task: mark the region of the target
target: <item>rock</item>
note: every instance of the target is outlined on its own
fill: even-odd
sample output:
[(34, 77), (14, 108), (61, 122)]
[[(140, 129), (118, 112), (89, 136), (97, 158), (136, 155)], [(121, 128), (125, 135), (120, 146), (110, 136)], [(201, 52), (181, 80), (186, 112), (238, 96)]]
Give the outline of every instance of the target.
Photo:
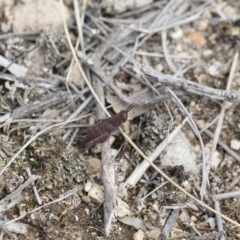
[(91, 202), (91, 200), (89, 196), (82, 196), (81, 198), (83, 202), (90, 204)]
[(231, 148), (235, 150), (239, 150), (240, 148), (240, 142), (237, 140), (231, 140)]
[(184, 133), (180, 132), (170, 144), (168, 145), (166, 154), (163, 156), (162, 163), (163, 166), (171, 166), (182, 165), (186, 171), (196, 172), (197, 170), (196, 162), (197, 158), (196, 154), (193, 151), (193, 147), (189, 141)]
[[(39, 0), (28, 3), (22, 4), (18, 4), (14, 7), (13, 12), (13, 32), (36, 31), (40, 31), (47, 25), (52, 25), (52, 26), (56, 32), (60, 33), (64, 32), (62, 21), (61, 11), (59, 1), (51, 0), (52, 1), (44, 0)], [(66, 21), (69, 22), (71, 17), (71, 13), (65, 5), (64, 10)]]
[(209, 223), (211, 229), (215, 229), (216, 227), (216, 223), (215, 218), (211, 217), (206, 221)]
[(131, 213), (129, 205), (125, 202), (119, 198), (117, 198), (117, 206), (115, 208), (115, 214), (116, 216), (121, 218), (122, 217), (127, 216), (125, 215), (130, 215)]
[(189, 40), (194, 43), (200, 47), (203, 47), (205, 45), (206, 41), (203, 35), (199, 32), (189, 32), (188, 37)]
[(88, 181), (84, 186), (84, 190), (85, 192), (89, 192), (92, 186), (92, 182)]
[(146, 232), (147, 238), (148, 239), (157, 239), (161, 232), (160, 229), (152, 229), (154, 230), (150, 230)]
[[(72, 67), (70, 76), (69, 78), (71, 82), (75, 84), (78, 88), (82, 89), (84, 87), (85, 83), (81, 74), (76, 63), (77, 62), (74, 62)], [(68, 70), (69, 72), (69, 69)]]
[(103, 0), (101, 4), (101, 5), (106, 12), (112, 14), (122, 13), (128, 10), (133, 9), (134, 9), (145, 6), (153, 2), (153, 0), (138, 0), (132, 1), (120, 0), (116, 1), (110, 0)]
[(204, 19), (200, 19), (197, 24), (197, 27), (198, 31), (205, 31), (206, 30), (208, 26), (210, 21), (208, 20), (210, 19), (202, 18)]
[(174, 39), (179, 39), (183, 38), (184, 34), (182, 28), (177, 28), (176, 30), (171, 33), (170, 32), (170, 36)]
[(5, 185), (2, 179), (0, 179), (0, 194), (1, 194)]
[(103, 188), (102, 186), (95, 183), (92, 183), (92, 186), (88, 193), (88, 196), (93, 199), (99, 202), (99, 203), (103, 203), (104, 197), (104, 193)]
[(143, 240), (144, 238), (144, 233), (141, 229), (139, 230), (135, 233), (134, 232), (133, 239), (136, 240)]
[(212, 163), (211, 164), (211, 168), (213, 169), (217, 169), (219, 165), (223, 158), (223, 156), (219, 153), (221, 152), (215, 151), (213, 155)]
[(86, 165), (87, 171), (88, 174), (91, 175), (98, 173), (101, 169), (101, 161), (99, 159), (95, 158), (88, 158), (85, 165)]

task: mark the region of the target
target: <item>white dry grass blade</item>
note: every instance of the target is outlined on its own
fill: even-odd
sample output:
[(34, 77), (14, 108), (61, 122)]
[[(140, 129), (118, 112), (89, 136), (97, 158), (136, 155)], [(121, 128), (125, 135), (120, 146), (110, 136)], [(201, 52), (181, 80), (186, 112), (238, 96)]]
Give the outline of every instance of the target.
[(73, 142), (77, 135), (79, 131), (79, 128), (75, 129), (72, 135), (68, 144), (66, 148), (66, 150), (69, 150), (72, 145)]
[(227, 199), (232, 198), (239, 198), (240, 196), (240, 190), (238, 190), (236, 191), (230, 192), (218, 194), (212, 196), (214, 201), (218, 201)]
[[(219, 146), (220, 146), (230, 155), (236, 160), (240, 163), (240, 157), (238, 153), (238, 152), (235, 151), (230, 148), (230, 147), (220, 140), (218, 140), (218, 142)], [(231, 189), (231, 185), (233, 186), (239, 182), (240, 180), (240, 176), (239, 176), (234, 180), (232, 181), (228, 188), (229, 189)], [(211, 138), (214, 139), (214, 135), (211, 131), (207, 130), (203, 130), (205, 131), (203, 132)], [(236, 183), (233, 182), (237, 181), (236, 182)]]
[[(212, 212), (219, 215), (220, 216), (226, 220), (239, 227), (240, 227), (240, 224), (224, 215), (221, 214), (205, 204), (198, 199), (193, 196), (182, 188), (176, 183), (173, 181), (164, 173), (153, 163), (151, 161), (133, 142), (125, 132), (120, 128), (118, 129), (121, 133), (126, 139), (133, 147), (138, 153), (141, 156), (157, 171), (168, 181), (177, 188), (189, 197), (202, 206)], [(61, 5), (61, 10), (63, 19), (63, 23), (66, 36), (69, 45), (75, 60), (80, 72), (93, 95), (96, 100), (108, 116), (110, 116), (110, 115), (105, 108), (99, 99), (88, 80), (80, 64), (76, 54), (74, 50), (74, 48), (71, 42), (70, 36), (67, 28), (66, 21), (63, 9), (63, 0), (59, 0)], [(139, 64), (136, 65), (139, 66)]]
[(141, 197), (141, 201), (143, 201), (148, 197), (158, 190), (159, 189), (166, 185), (168, 182), (166, 181), (160, 185), (146, 195), (142, 198)]
[(168, 65), (174, 74), (175, 73), (177, 72), (177, 69), (173, 61), (172, 60), (169, 56), (169, 54), (166, 42), (167, 36), (166, 31), (162, 31), (162, 35), (161, 33), (162, 39), (162, 44), (164, 55)]
[[(216, 219), (218, 232), (223, 232), (223, 225), (222, 218), (220, 216), (216, 215)], [(214, 203), (214, 207), (216, 211), (220, 212), (220, 206), (219, 201), (215, 201)], [(220, 237), (220, 240), (224, 240), (226, 239), (224, 235)]]
[(0, 221), (0, 229), (1, 233), (0, 236), (0, 240), (2, 240), (5, 233), (11, 240), (13, 237), (13, 236), (10, 231), (6, 226), (5, 224), (6, 220), (6, 216), (5, 219), (2, 221)]
[(8, 68), (8, 70), (15, 76), (20, 77), (22, 76), (23, 78), (26, 74), (28, 70), (28, 69), (23, 66), (19, 65), (20, 64), (13, 63), (7, 59), (0, 55), (0, 66), (2, 66), (6, 68)]
[[(77, 50), (79, 46), (80, 43), (81, 45), (81, 47), (84, 58), (85, 56), (85, 50), (83, 38), (83, 32), (82, 30), (85, 13), (85, 11), (82, 11), (81, 20), (80, 17), (79, 4), (77, 0), (74, 0), (73, 3), (74, 3), (75, 17), (77, 25), (78, 32), (78, 36), (75, 47), (75, 50)], [(74, 58), (72, 58), (71, 61), (67, 75), (66, 80), (66, 82), (68, 82), (70, 78), (71, 73), (72, 73), (74, 61)], [(85, 9), (86, 4), (86, 0), (84, 0), (83, 3), (83, 9)]]
[[(166, 55), (156, 52), (147, 52), (140, 50), (135, 52), (135, 55), (145, 56), (147, 57), (151, 57), (156, 58), (154, 57), (160, 58), (164, 58), (165, 56)], [(175, 59), (182, 59), (187, 60), (196, 59), (200, 57), (197, 55), (184, 55), (180, 54), (174, 55), (176, 54), (169, 54), (169, 57)]]
[[(35, 195), (37, 201), (39, 205), (42, 205), (42, 200), (39, 195), (36, 187), (33, 182), (32, 186), (33, 184), (33, 191)], [(29, 178), (32, 176), (31, 171), (29, 167), (27, 167), (26, 170), (27, 173)]]
[[(221, 131), (224, 117), (226, 108), (227, 108), (227, 104), (224, 102), (222, 106), (222, 107), (218, 121), (214, 137), (212, 146), (208, 160), (207, 165), (205, 162), (205, 166), (202, 167), (206, 169), (206, 170), (203, 175), (202, 186), (201, 184), (200, 194), (202, 199), (206, 192), (206, 187), (208, 180), (208, 176), (210, 171), (211, 165), (213, 159), (214, 153), (216, 149), (219, 138)], [(227, 85), (226, 90), (230, 90), (230, 89), (235, 71), (237, 66), (239, 55), (239, 54), (240, 53), (236, 52), (233, 58), (233, 60), (229, 76)]]
[[(186, 122), (187, 120), (187, 118), (186, 118), (181, 125), (177, 127), (161, 142), (155, 150), (149, 157), (148, 155), (148, 159), (152, 162), (158, 157), (167, 146), (174, 138), (178, 133), (179, 131)], [(126, 181), (125, 184), (130, 186), (131, 187), (135, 186), (140, 179), (146, 171), (150, 165), (148, 161), (144, 160), (140, 165), (138, 165)]]
[(75, 17), (77, 25), (79, 38), (80, 40), (82, 52), (84, 57), (85, 57), (85, 49), (83, 37), (83, 25), (85, 16), (85, 12), (87, 1), (85, 0), (82, 1), (82, 10), (80, 13), (79, 5), (79, 1), (75, 0), (73, 1), (74, 3)]
[(200, 134), (201, 133), (208, 129), (218, 121), (219, 117), (219, 116), (218, 114), (215, 118), (202, 129), (200, 130)]
[(15, 222), (7, 225), (7, 229), (12, 232), (19, 234), (27, 235), (28, 233), (28, 227), (30, 227), (26, 224), (18, 222)]
[[(70, 122), (74, 120), (77, 116), (77, 115), (81, 113), (92, 100), (93, 98), (94, 97), (90, 96), (74, 111), (75, 112), (71, 114), (68, 118), (65, 123), (65, 125), (61, 126), (61, 128), (68, 124)], [(64, 134), (63, 139), (64, 140), (66, 140), (66, 136)], [(67, 133), (66, 134), (67, 136)]]

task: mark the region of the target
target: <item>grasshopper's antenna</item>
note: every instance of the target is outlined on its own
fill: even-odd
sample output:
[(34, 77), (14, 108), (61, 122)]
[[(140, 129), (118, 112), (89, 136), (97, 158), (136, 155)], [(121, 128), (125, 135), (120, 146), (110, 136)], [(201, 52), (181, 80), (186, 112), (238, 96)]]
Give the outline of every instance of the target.
[(133, 103), (124, 111), (129, 112), (134, 106), (135, 108), (135, 103)]

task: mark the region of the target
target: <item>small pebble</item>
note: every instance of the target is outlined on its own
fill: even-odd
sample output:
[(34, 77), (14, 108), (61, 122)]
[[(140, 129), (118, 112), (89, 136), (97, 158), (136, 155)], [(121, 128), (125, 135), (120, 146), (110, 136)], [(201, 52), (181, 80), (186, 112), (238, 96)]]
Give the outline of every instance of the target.
[(95, 183), (92, 183), (92, 187), (88, 193), (88, 196), (93, 199), (99, 201), (97, 202), (102, 203), (104, 199), (104, 195), (103, 188), (102, 186)]
[(213, 159), (211, 164), (211, 168), (213, 169), (217, 169), (219, 165), (223, 158), (221, 154), (217, 151), (215, 151), (213, 155)]
[(207, 19), (202, 19), (198, 21), (197, 27), (198, 31), (205, 31), (207, 28), (209, 24), (209, 20)]
[(89, 196), (82, 196), (81, 198), (83, 202), (88, 203), (88, 204), (91, 203), (91, 200)]
[(189, 192), (190, 192), (192, 188), (191, 184), (187, 181), (184, 181), (182, 184), (185, 189)]
[(197, 218), (195, 216), (191, 216), (191, 222), (193, 222), (193, 223), (197, 221)]
[(99, 159), (95, 158), (88, 158), (86, 162), (87, 173), (90, 175), (91, 175), (95, 174), (101, 170), (101, 161)]
[(159, 64), (155, 66), (155, 68), (158, 72), (162, 72), (164, 68), (162, 64)]
[(205, 45), (206, 41), (204, 37), (204, 35), (199, 32), (189, 32), (187, 37), (188, 37), (189, 40), (194, 43), (200, 47), (203, 47)]
[(134, 232), (133, 239), (136, 240), (143, 240), (144, 238), (144, 233), (141, 229), (139, 230), (135, 233)]
[(213, 51), (210, 49), (206, 49), (208, 50), (203, 51), (203, 55), (204, 57), (208, 57), (213, 55)]
[(119, 198), (117, 198), (117, 206), (115, 208), (115, 215), (118, 217), (123, 217), (129, 215), (131, 215), (131, 213), (129, 205), (121, 199)]
[(157, 239), (159, 236), (161, 232), (160, 229), (152, 229), (154, 230), (150, 230), (146, 232), (147, 236), (147, 239)]
[(231, 140), (231, 148), (235, 150), (239, 150), (240, 148), (240, 142), (237, 140)]
[(173, 39), (178, 39), (182, 38), (184, 34), (182, 29), (180, 28), (176, 29), (178, 30), (173, 31), (170, 35)]
[(89, 192), (92, 186), (92, 182), (88, 181), (84, 186), (84, 190), (85, 192)]
[(197, 126), (201, 129), (203, 129), (206, 125), (204, 120), (198, 120), (197, 122)]
[(2, 180), (1, 178), (0, 181), (0, 194), (1, 194), (5, 185), (3, 181)]
[(211, 228), (211, 229), (215, 229), (216, 225), (215, 218), (211, 217), (206, 221), (209, 223), (209, 224)]

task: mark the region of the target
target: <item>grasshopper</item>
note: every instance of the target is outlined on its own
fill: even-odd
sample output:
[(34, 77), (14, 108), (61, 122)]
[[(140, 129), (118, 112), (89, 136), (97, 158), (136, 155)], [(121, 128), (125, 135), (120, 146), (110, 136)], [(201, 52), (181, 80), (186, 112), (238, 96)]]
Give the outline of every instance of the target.
[(90, 129), (83, 140), (80, 145), (80, 148), (84, 149), (85, 148), (89, 148), (96, 144), (101, 143), (107, 140), (112, 134), (122, 123), (126, 122), (128, 117), (128, 113), (134, 106), (134, 104), (132, 104), (125, 110), (121, 111), (117, 114), (111, 117), (102, 120), (91, 128)]

